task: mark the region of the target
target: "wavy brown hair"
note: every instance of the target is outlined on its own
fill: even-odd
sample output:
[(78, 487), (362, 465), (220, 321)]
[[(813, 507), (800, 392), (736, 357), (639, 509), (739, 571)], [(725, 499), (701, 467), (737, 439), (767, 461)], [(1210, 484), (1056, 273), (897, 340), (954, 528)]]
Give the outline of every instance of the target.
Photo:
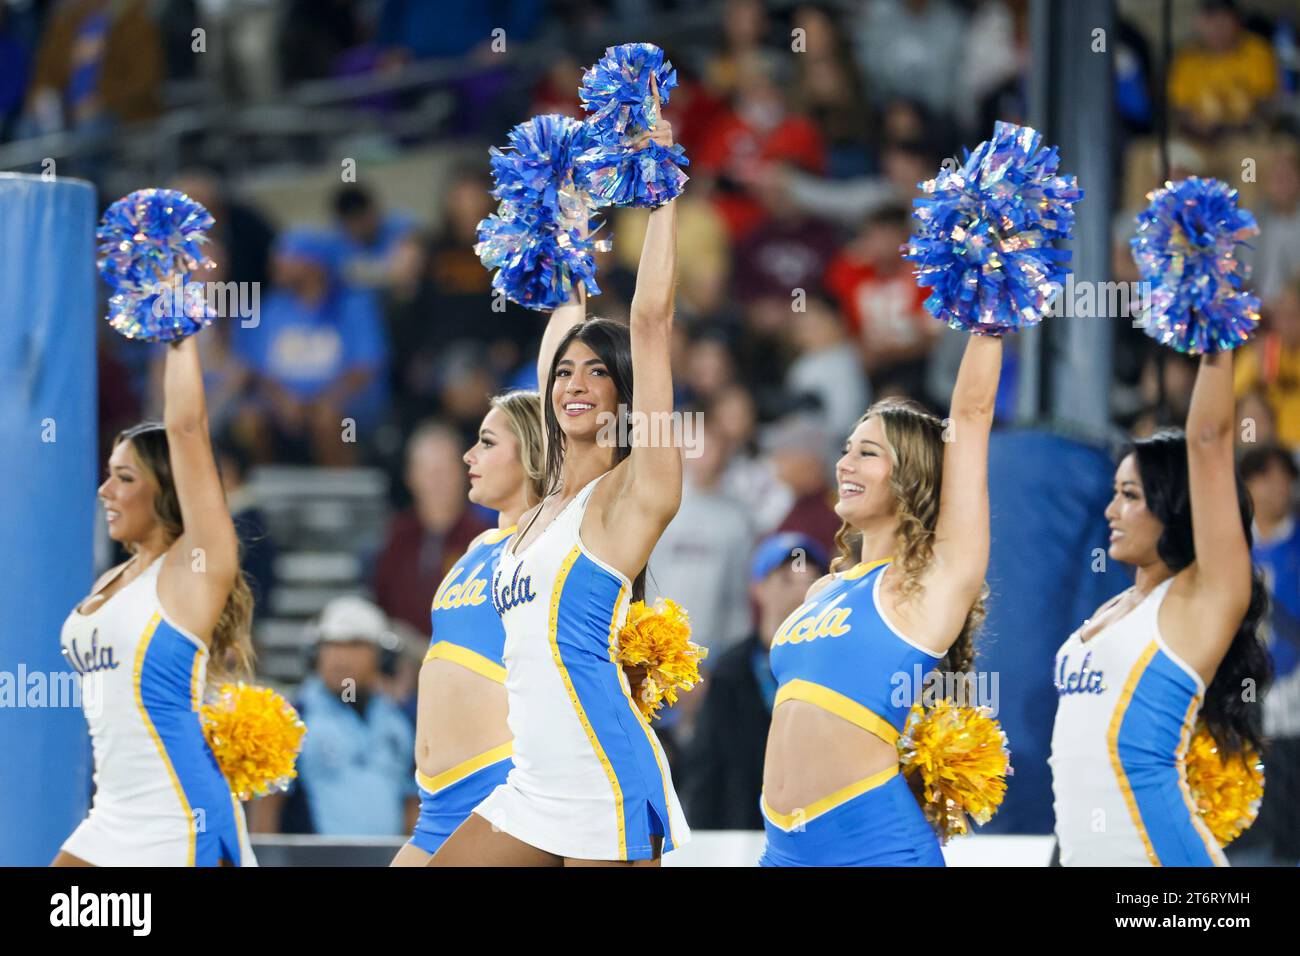
[[(902, 602), (914, 600), (922, 592), (921, 575), (933, 560), (933, 544), (939, 509), (944, 443), (942, 421), (911, 400), (891, 398), (875, 402), (859, 420), (857, 425), (874, 417), (880, 419), (891, 460), (890, 483), (897, 505), (899, 523), (895, 562), (903, 573), (899, 593)], [(971, 671), (974, 663), (974, 636), (985, 616), (984, 600), (988, 592), (986, 584), (967, 614), (962, 630), (944, 658), (941, 667), (948, 672), (963, 674)], [(860, 559), (861, 536), (844, 521), (835, 537), (837, 553), (830, 566), (833, 572), (852, 566)]]
[(518, 444), (520, 462), (528, 482), (531, 500), (539, 501), (546, 496), (545, 467), (541, 400), (538, 392), (529, 390), (513, 390), (494, 396), (489, 403), (505, 416), (512, 434)]
[[(207, 676), (209, 686), (215, 686), (225, 681), (252, 676), (254, 655), (251, 637), (251, 623), (254, 603), (253, 596), (243, 571), (238, 569), (233, 586), (212, 635)], [(129, 442), (143, 470), (154, 479), (157, 489), (153, 503), (154, 516), (167, 532), (169, 546), (183, 533), (184, 529), (179, 499), (173, 479), (168, 442), (165, 427), (155, 422), (147, 422), (119, 432), (114, 441), (114, 448), (123, 442)]]

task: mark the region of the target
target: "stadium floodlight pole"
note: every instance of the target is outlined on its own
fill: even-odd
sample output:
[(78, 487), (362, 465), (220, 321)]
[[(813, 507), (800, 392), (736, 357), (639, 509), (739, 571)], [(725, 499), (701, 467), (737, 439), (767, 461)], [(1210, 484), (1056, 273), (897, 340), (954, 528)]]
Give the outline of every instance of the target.
[(1077, 206), (1071, 262), (1075, 284), (1092, 283), (1095, 294), (1084, 299), (1096, 305), (1077, 315), (1075, 296), (1067, 296), (1039, 328), (1022, 337), (1018, 421), (1049, 420), (1100, 435), (1108, 430), (1114, 323), (1132, 319), (1107, 313), (1110, 270), (1113, 152), (1116, 146), (1116, 123), (1113, 90), (1117, 36), (1114, 0), (1085, 0), (1079, 3), (1033, 0), (1030, 9), (1031, 60), (1028, 87), (1029, 124), (1042, 133), (1045, 142), (1059, 147), (1063, 167), (1076, 173), (1086, 196)]

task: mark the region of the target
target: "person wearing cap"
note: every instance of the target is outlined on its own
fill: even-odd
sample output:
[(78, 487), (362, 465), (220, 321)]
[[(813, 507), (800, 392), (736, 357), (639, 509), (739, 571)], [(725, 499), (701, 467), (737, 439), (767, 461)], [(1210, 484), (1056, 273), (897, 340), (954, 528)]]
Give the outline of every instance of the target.
[(694, 736), (683, 757), (683, 797), (690, 819), (703, 829), (760, 829), (764, 826), (759, 807), (767, 732), (777, 688), (768, 659), (771, 641), (781, 623), (801, 604), (808, 589), (829, 568), (826, 552), (816, 540), (793, 531), (768, 536), (757, 548), (749, 565), (749, 595), (756, 612), (755, 626), (747, 638), (711, 662)]
[(317, 636), (315, 670), (302, 684), (295, 705), (307, 728), (298, 762), (298, 777), (288, 795), (273, 794), (258, 802), (252, 829), (265, 832), (302, 831), (325, 835), (399, 835), (410, 827), (418, 808), (413, 777), (414, 727), (398, 705), (380, 689), (382, 648), (391, 637), (387, 618), (379, 608), (365, 598), (349, 595), (333, 599), (324, 608), (315, 629)]
[(372, 295), (348, 289), (339, 279), (341, 248), (337, 238), (323, 231), (303, 228), (288, 231), (276, 241), (272, 265), (273, 291), (263, 299), (260, 315), (234, 329), (232, 344), (236, 355), (253, 371), (255, 392), (268, 413), (266, 433), (256, 436), (263, 456), (280, 461), (304, 461), (330, 465), (347, 465), (355, 462), (357, 445), (377, 423), (385, 408), (388, 349), (385, 331)]

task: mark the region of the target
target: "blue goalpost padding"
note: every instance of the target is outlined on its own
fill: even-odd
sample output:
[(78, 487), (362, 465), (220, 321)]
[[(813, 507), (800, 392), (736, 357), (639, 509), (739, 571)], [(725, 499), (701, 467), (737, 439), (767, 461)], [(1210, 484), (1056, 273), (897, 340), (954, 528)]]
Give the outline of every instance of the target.
[(86, 812), (90, 788), (89, 742), (74, 673), (60, 654), (59, 633), (63, 619), (87, 590), (93, 571), (93, 529), (97, 463), (96, 349), (94, 243), (96, 204), (94, 189), (85, 182), (0, 174), (0, 442), (8, 468), (7, 493), (0, 497), (0, 546), (4, 553), (0, 579), (0, 865), (45, 865)]

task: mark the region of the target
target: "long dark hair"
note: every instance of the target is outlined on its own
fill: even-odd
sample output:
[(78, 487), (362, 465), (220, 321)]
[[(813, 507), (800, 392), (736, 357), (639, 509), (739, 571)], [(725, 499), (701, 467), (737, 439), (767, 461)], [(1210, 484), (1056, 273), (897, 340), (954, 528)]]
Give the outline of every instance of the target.
[[(1262, 748), (1262, 709), (1256, 705), (1273, 679), (1270, 660), (1258, 631), (1268, 607), (1267, 591), (1260, 571), (1253, 566), (1250, 603), (1228, 650), (1207, 690), (1201, 715), (1217, 744), (1226, 753), (1239, 753), (1246, 747)], [(1170, 429), (1134, 442), (1125, 452), (1134, 454), (1148, 510), (1165, 525), (1156, 546), (1159, 558), (1176, 574), (1196, 560), (1193, 533), (1187, 446), (1184, 432)], [(1238, 506), (1248, 545), (1252, 544), (1253, 505), (1239, 474), (1236, 478)], [(1248, 679), (1256, 689), (1256, 700), (1247, 703), (1241, 691)]]
[[(251, 638), (251, 625), (254, 600), (243, 570), (238, 570), (232, 589), (213, 632), (209, 655), (207, 683), (214, 687), (225, 681), (252, 676), (254, 653)], [(164, 425), (154, 422), (146, 422), (121, 431), (114, 440), (114, 447), (123, 442), (129, 442), (142, 467), (154, 478), (158, 489), (153, 502), (154, 516), (166, 532), (169, 546), (183, 533), (184, 529), (179, 498), (173, 478), (167, 434)]]
[[(573, 342), (580, 341), (589, 347), (608, 370), (618, 396), (616, 442), (614, 446), (614, 465), (620, 463), (630, 455), (632, 447), (621, 440), (631, 432), (625, 420), (633, 405), (633, 371), (629, 328), (622, 323), (602, 318), (591, 318), (569, 330), (557, 346), (541, 396), (546, 440), (544, 483), (547, 495), (559, 491), (566, 448), (566, 438), (559, 425), (552, 399), (559, 363)], [(633, 581), (632, 600), (644, 600), (646, 571), (643, 567)]]

